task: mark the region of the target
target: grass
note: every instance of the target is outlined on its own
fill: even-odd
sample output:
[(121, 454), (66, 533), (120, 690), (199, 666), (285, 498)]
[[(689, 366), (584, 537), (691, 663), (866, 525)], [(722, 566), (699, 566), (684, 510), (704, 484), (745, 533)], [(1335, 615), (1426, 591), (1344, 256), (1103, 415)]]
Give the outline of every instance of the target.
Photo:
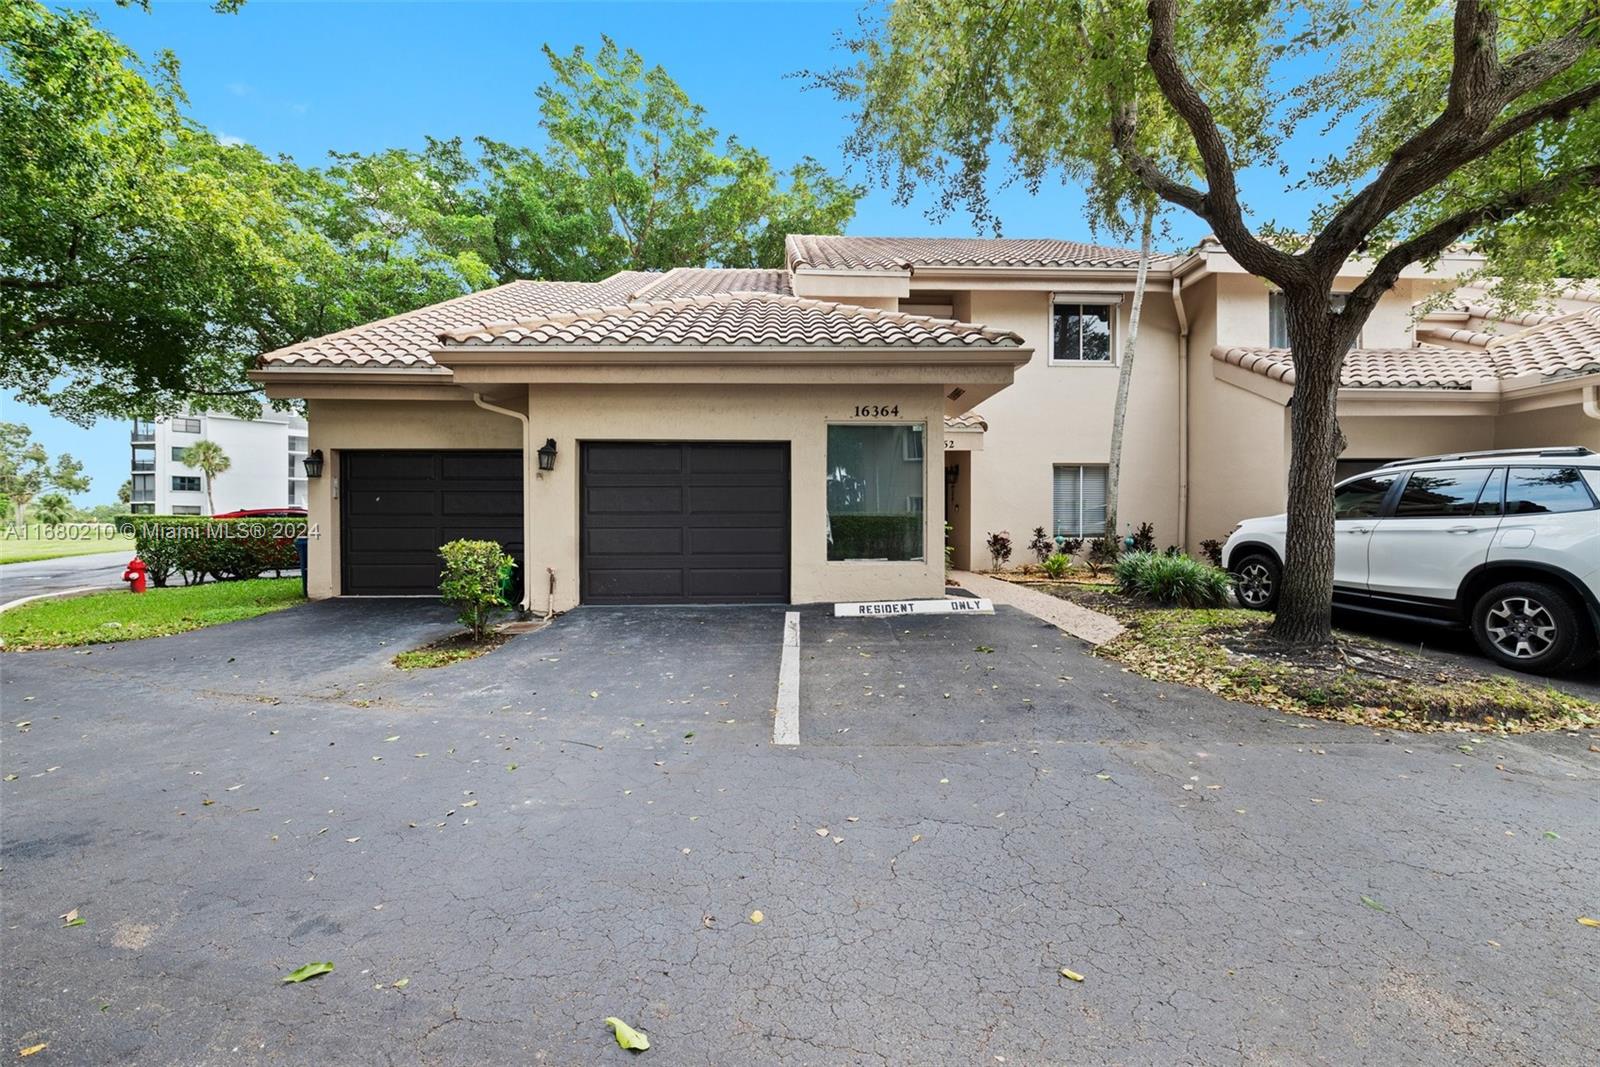
[(27, 524), (20, 531), (8, 525), (0, 529), (0, 564), (26, 562), (109, 552), (127, 552), (131, 560), (134, 552), (134, 541), (131, 535), (114, 532), (109, 527), (96, 524), (71, 524), (56, 527)]
[(1600, 704), (1542, 685), (1420, 655), (1380, 641), (1338, 631), (1334, 648), (1307, 652), (1281, 647), (1267, 633), (1271, 615), (1240, 609), (1160, 609), (1141, 606), (1113, 592), (1060, 585), (1049, 592), (1115, 616), (1128, 628), (1122, 636), (1096, 649), (1096, 654), (1120, 662), (1135, 673), (1158, 681), (1196, 686), (1228, 699), (1311, 717), (1355, 724), (1418, 730), (1492, 730), (1508, 732), (1592, 728), (1600, 724)]
[(431, 669), (478, 657), (497, 648), (510, 639), (507, 635), (490, 632), (482, 642), (473, 640), (469, 632), (462, 632), (418, 648), (399, 653), (391, 660), (394, 666), (403, 670)]
[(67, 598), (35, 601), (0, 613), (0, 638), (9, 652), (54, 648), (164, 636), (261, 615), (303, 602), (300, 578), (260, 579), (150, 590), (142, 595), (119, 590)]

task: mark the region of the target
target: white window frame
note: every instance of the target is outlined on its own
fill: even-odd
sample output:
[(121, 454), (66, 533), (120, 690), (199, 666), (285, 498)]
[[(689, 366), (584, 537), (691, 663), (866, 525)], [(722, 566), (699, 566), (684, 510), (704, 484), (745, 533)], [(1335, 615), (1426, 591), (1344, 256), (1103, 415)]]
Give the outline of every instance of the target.
[[(1047, 339), (1048, 365), (1068, 367), (1117, 367), (1120, 362), (1120, 351), (1118, 343), (1120, 332), (1120, 308), (1124, 298), (1119, 294), (1059, 292), (1052, 294), (1050, 306)], [(1091, 306), (1105, 306), (1109, 313), (1108, 360), (1060, 359), (1055, 356), (1054, 333), (1054, 321), (1057, 308), (1064, 305)], [(1082, 347), (1080, 335), (1080, 352)]]
[[(1084, 528), (1084, 511), (1083, 472), (1088, 469), (1095, 469), (1106, 473), (1107, 480), (1109, 478), (1108, 463), (1054, 463), (1051, 468), (1052, 507), (1051, 512), (1051, 536), (1078, 537), (1089, 539), (1101, 536), (1104, 532), (1103, 528), (1094, 532), (1087, 532)], [(1078, 473), (1078, 512), (1075, 532), (1056, 533), (1056, 518), (1054, 506), (1055, 478), (1057, 472), (1062, 469), (1075, 469)]]
[[(1289, 345), (1287, 319), (1287, 309), (1282, 290), (1272, 287), (1268, 292), (1268, 347), (1288, 349)], [(1275, 303), (1283, 320), (1284, 342), (1281, 346), (1274, 343), (1273, 331), (1274, 309)], [(1336, 291), (1329, 294), (1329, 311), (1342, 311), (1350, 293)], [(1362, 338), (1360, 332), (1350, 347), (1361, 348)]]

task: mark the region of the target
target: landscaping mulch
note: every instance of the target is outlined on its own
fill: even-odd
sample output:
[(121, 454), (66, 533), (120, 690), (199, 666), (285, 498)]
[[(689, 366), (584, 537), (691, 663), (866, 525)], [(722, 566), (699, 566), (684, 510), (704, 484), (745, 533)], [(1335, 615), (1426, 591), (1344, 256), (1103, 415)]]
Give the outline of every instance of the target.
[(1094, 652), (1155, 680), (1196, 686), (1233, 700), (1331, 721), (1419, 730), (1487, 730), (1505, 732), (1591, 728), (1600, 724), (1600, 704), (1544, 685), (1419, 654), (1393, 644), (1336, 629), (1332, 644), (1310, 649), (1283, 645), (1269, 634), (1271, 615), (1239, 609), (1170, 609), (1139, 603), (1100, 584), (1056, 583), (1040, 586), (1045, 592), (1117, 618), (1128, 628), (1123, 636), (1098, 647)]
[(404, 670), (432, 669), (479, 657), (496, 649), (511, 640), (512, 635), (496, 632), (488, 633), (483, 640), (476, 640), (470, 632), (462, 631), (411, 650), (398, 653), (391, 661), (395, 667)]

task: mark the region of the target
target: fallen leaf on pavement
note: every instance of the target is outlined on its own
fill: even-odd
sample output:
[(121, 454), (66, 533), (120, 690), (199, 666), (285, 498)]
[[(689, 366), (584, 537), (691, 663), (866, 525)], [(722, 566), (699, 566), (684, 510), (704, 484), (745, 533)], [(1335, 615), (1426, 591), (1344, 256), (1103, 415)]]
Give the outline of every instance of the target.
[(393, 988), (400, 989), (404, 989), (409, 983), (409, 977), (404, 977), (392, 983)]
[(30, 1057), (44, 1050), (48, 1047), (48, 1043), (41, 1043), (20, 1049), (18, 1053), (20, 1057)]
[(759, 924), (764, 921), (764, 914), (759, 910), (754, 910), (749, 917), (749, 921), (753, 924)]
[(332, 972), (334, 968), (334, 964), (330, 962), (316, 962), (306, 964), (283, 977), (282, 981), (286, 983), (299, 983), (320, 975)]
[(1060, 970), (1061, 975), (1075, 982), (1081, 982), (1085, 981), (1084, 976), (1063, 966)]
[(1374, 910), (1387, 913), (1388, 909), (1382, 903), (1371, 897), (1363, 894), (1360, 898), (1362, 904)]
[(650, 1046), (648, 1038), (642, 1033), (634, 1029), (617, 1017), (606, 1017), (605, 1022), (612, 1027), (620, 1048), (639, 1051), (649, 1050)]
[(827, 837), (829, 832), (828, 827), (819, 827), (815, 832), (818, 837)]
[(1581, 916), (1576, 919), (1581, 924), (1590, 927), (1600, 928), (1600, 920), (1595, 919), (1587, 916)]
[(78, 909), (75, 908), (60, 916), (64, 927), (74, 927), (86, 924), (86, 919), (80, 916)]

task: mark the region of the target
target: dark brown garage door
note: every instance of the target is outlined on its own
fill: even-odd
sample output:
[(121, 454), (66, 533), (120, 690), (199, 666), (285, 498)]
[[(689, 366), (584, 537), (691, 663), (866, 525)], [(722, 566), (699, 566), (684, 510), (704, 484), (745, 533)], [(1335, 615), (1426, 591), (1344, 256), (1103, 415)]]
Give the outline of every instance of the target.
[(521, 452), (513, 451), (342, 451), (340, 457), (343, 581), (345, 595), (436, 595), (440, 571), (439, 546), (455, 538), (498, 540), (521, 564), (523, 545)]
[(717, 443), (587, 443), (582, 446), (581, 597), (587, 603), (679, 603), (786, 602), (789, 595), (789, 461), (787, 444)]

